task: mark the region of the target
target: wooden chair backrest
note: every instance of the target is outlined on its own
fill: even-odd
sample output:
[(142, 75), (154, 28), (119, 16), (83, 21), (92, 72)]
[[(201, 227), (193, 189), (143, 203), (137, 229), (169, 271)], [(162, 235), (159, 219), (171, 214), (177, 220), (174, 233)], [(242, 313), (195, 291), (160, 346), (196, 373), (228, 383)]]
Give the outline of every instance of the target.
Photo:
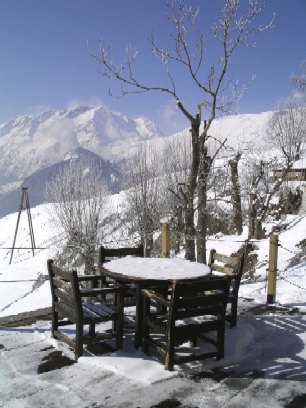
[(99, 261), (100, 265), (102, 265), (107, 262), (114, 258), (118, 258), (128, 256), (144, 257), (144, 250), (143, 245), (139, 245), (141, 246), (129, 248), (131, 247), (113, 248), (106, 248), (103, 246), (100, 247), (99, 256)]
[(82, 318), (83, 312), (80, 292), (77, 273), (76, 271), (65, 271), (59, 267), (53, 264), (53, 260), (49, 259), (47, 263), (52, 299), (52, 307), (54, 307), (57, 312), (63, 316), (68, 317), (71, 321), (76, 322), (77, 317)]
[(209, 315), (225, 314), (230, 283), (230, 277), (225, 277), (223, 278), (217, 278), (189, 280), (184, 280), (174, 281), (172, 285), (172, 291), (170, 305), (170, 317), (172, 323), (176, 320), (180, 320), (184, 318)]
[(211, 249), (208, 264), (212, 271), (221, 272), (228, 275), (233, 275), (242, 274), (243, 264), (244, 255), (237, 256), (235, 257), (219, 253), (217, 253), (215, 249)]

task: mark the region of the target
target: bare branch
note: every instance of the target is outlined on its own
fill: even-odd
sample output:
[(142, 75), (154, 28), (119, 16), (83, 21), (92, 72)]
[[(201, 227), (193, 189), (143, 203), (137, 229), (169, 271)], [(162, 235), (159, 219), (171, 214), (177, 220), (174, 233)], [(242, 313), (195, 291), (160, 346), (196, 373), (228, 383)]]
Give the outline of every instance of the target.
[[(145, 85), (135, 78), (133, 66), (138, 54), (136, 50), (128, 46), (125, 51), (126, 57), (125, 62), (118, 66), (113, 63), (110, 54), (110, 47), (105, 47), (101, 38), (100, 40), (99, 55), (97, 55), (88, 49), (89, 54), (97, 63), (103, 67), (101, 73), (109, 78), (114, 78), (122, 83), (121, 92), (121, 96), (133, 93), (142, 93), (154, 91), (167, 93), (177, 98), (176, 94), (174, 89), (159, 86)], [(112, 92), (109, 93), (113, 96)]]

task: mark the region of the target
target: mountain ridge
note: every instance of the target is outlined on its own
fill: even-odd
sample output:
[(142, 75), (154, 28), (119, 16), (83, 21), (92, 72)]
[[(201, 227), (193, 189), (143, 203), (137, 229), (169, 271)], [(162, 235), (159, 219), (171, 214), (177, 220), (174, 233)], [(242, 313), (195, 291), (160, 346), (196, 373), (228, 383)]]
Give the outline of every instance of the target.
[[(112, 165), (121, 161), (130, 154), (135, 153), (142, 142), (155, 143), (160, 151), (170, 146), (168, 141), (178, 139), (185, 143), (190, 143), (190, 133), (188, 128), (169, 136), (165, 136), (151, 120), (144, 118), (131, 119), (121, 112), (110, 111), (103, 107), (95, 107), (80, 105), (70, 109), (56, 110), (47, 110), (38, 114), (18, 116), (5, 123), (0, 125), (0, 215), (11, 210), (12, 205), (20, 194), (19, 189), (22, 184), (27, 183), (34, 189), (36, 184), (41, 188), (56, 167), (64, 167), (64, 161), (71, 159), (78, 150), (83, 149), (87, 156), (95, 155), (101, 160), (105, 161), (104, 169), (106, 178), (115, 171)], [(265, 137), (268, 124), (273, 112), (263, 112), (258, 114), (247, 114), (235, 115), (218, 118), (212, 123), (209, 133), (212, 137), (221, 141), (227, 139), (227, 145), (234, 151), (248, 145), (254, 150), (256, 146), (260, 149), (266, 143)], [(35, 191), (32, 201), (34, 206), (44, 201)], [(115, 184), (109, 184), (110, 189), (117, 188)], [(214, 150), (213, 141), (209, 149)], [(113, 179), (120, 178), (119, 172)]]
[(113, 112), (101, 107), (78, 106), (71, 109), (59, 110), (48, 110), (36, 115), (24, 115), (18, 116), (5, 123), (0, 125), (0, 186), (5, 184), (22, 180), (39, 170), (61, 161), (68, 152), (80, 147), (93, 152), (107, 160), (115, 161), (118, 154), (124, 149), (128, 152), (130, 148), (142, 141), (154, 138), (162, 134), (150, 119), (140, 118), (132, 119), (119, 112)]

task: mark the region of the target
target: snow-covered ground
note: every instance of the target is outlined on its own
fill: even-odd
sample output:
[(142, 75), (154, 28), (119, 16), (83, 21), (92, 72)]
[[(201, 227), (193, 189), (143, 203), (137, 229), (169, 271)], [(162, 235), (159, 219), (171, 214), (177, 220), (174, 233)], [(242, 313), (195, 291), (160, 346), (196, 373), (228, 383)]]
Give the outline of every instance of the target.
[[(306, 406), (306, 315), (280, 315), (268, 314), (252, 316), (247, 313), (252, 306), (266, 304), (266, 274), (269, 244), (267, 239), (256, 243), (258, 259), (254, 283), (242, 283), (240, 290), (240, 314), (236, 328), (226, 330), (225, 359), (218, 362), (211, 360), (176, 367), (173, 373), (166, 372), (158, 360), (133, 349), (131, 337), (126, 336), (123, 351), (96, 357), (88, 352), (75, 364), (38, 374), (39, 368), (51, 362), (55, 352), (72, 359), (74, 354), (65, 345), (52, 339), (50, 335), (50, 322), (39, 321), (31, 326), (22, 327), (0, 328), (0, 407), (47, 407), (51, 406), (72, 407), (200, 407), (281, 407)], [(48, 222), (49, 205), (31, 209), (36, 243), (37, 249), (33, 258), (31, 249), (15, 250), (11, 265), (9, 263), (12, 245), (18, 214), (11, 214), (0, 220), (0, 317), (51, 306), (49, 282), (43, 279), (47, 273), (46, 260), (53, 257), (57, 249), (53, 241), (61, 241), (61, 234)], [(302, 312), (306, 312), (306, 260), (300, 259), (295, 266), (290, 266), (290, 261), (302, 251), (296, 245), (306, 237), (306, 216), (287, 216), (286, 227), (279, 235), (278, 279), (276, 300), (281, 306), (296, 307)], [(246, 238), (246, 230), (243, 236), (219, 236), (208, 241), (208, 251), (213, 248), (229, 254), (237, 250)], [(26, 214), (22, 214), (15, 247), (31, 247)], [(298, 405), (290, 405), (295, 401)]]

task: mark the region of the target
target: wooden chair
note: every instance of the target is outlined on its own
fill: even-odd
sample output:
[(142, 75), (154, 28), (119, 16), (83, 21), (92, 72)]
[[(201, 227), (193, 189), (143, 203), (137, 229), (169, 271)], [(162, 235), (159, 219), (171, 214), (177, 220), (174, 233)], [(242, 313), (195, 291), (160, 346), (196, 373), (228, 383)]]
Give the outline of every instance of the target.
[(230, 305), (230, 311), (226, 314), (226, 319), (230, 324), (231, 329), (237, 325), (238, 294), (243, 270), (244, 262), (244, 253), (235, 257), (217, 253), (215, 249), (211, 249), (208, 264), (212, 271), (219, 272), (223, 274), (229, 275), (231, 278), (231, 282), (228, 300), (228, 302)]
[[(132, 247), (110, 248), (106, 248), (103, 246), (100, 247), (99, 254), (99, 266), (105, 266), (105, 264), (113, 259), (129, 256), (142, 257), (144, 256), (144, 249), (142, 244), (137, 247)], [(125, 290), (125, 297), (129, 299), (126, 301), (126, 305), (131, 305), (136, 303), (132, 299), (136, 297), (136, 290), (135, 285), (131, 284), (122, 284)], [(103, 273), (103, 268), (100, 269), (101, 274), (102, 286), (106, 287), (113, 286), (113, 282), (108, 279)]]
[[(190, 361), (213, 357), (224, 358), (225, 315), (230, 281), (229, 276), (221, 279), (217, 278), (173, 281), (170, 297), (165, 297), (164, 294), (152, 289), (143, 289), (141, 292), (144, 297), (143, 330), (143, 351), (148, 354), (150, 346), (165, 357), (165, 369), (173, 371), (173, 365)], [(198, 347), (188, 349), (188, 355), (179, 355), (180, 350), (178, 346), (189, 340), (194, 347), (195, 339), (199, 336), (204, 341), (213, 345), (213, 350), (197, 355)], [(166, 307), (167, 313), (160, 313), (151, 307), (151, 300)], [(215, 336), (206, 336), (210, 332), (214, 332)]]
[[(168, 283), (165, 281), (143, 281), (139, 280), (134, 283), (127, 283), (123, 281), (119, 283), (117, 282), (124, 290), (124, 306), (136, 306), (135, 327), (135, 348), (139, 348), (141, 345), (141, 341), (142, 315), (143, 311), (141, 291), (142, 287), (158, 287), (162, 291), (167, 292), (168, 288)], [(99, 265), (107, 268), (105, 264), (113, 259), (129, 256), (138, 257), (144, 257), (144, 248), (142, 244), (137, 247), (106, 248), (103, 246), (100, 247), (99, 256)], [(110, 280), (103, 273), (103, 267), (100, 270), (102, 281), (102, 286), (109, 287), (114, 286), (114, 282)]]
[(102, 265), (107, 262), (108, 262), (112, 259), (121, 257), (130, 256), (143, 257), (144, 255), (144, 250), (143, 245), (139, 245), (138, 247), (132, 247), (110, 248), (106, 248), (103, 246), (100, 247), (99, 260)]
[[(93, 275), (78, 276), (76, 271), (65, 271), (54, 264), (50, 258), (47, 262), (52, 299), (52, 336), (66, 343), (74, 349), (76, 359), (83, 355), (84, 333), (84, 325), (89, 325), (89, 338), (95, 341), (102, 339), (108, 339), (115, 338), (115, 349), (122, 349), (123, 335), (123, 292), (121, 288), (96, 288), (101, 276)], [(114, 323), (112, 332), (97, 336), (95, 330), (95, 325), (99, 322), (113, 321)], [(74, 340), (59, 330), (59, 326), (76, 324), (76, 335)], [(114, 295), (116, 302), (112, 304), (95, 297), (106, 294), (110, 294)], [(93, 286), (92, 288), (81, 289), (79, 283), (81, 282), (91, 282)], [(89, 298), (87, 302), (82, 301), (85, 297)]]

